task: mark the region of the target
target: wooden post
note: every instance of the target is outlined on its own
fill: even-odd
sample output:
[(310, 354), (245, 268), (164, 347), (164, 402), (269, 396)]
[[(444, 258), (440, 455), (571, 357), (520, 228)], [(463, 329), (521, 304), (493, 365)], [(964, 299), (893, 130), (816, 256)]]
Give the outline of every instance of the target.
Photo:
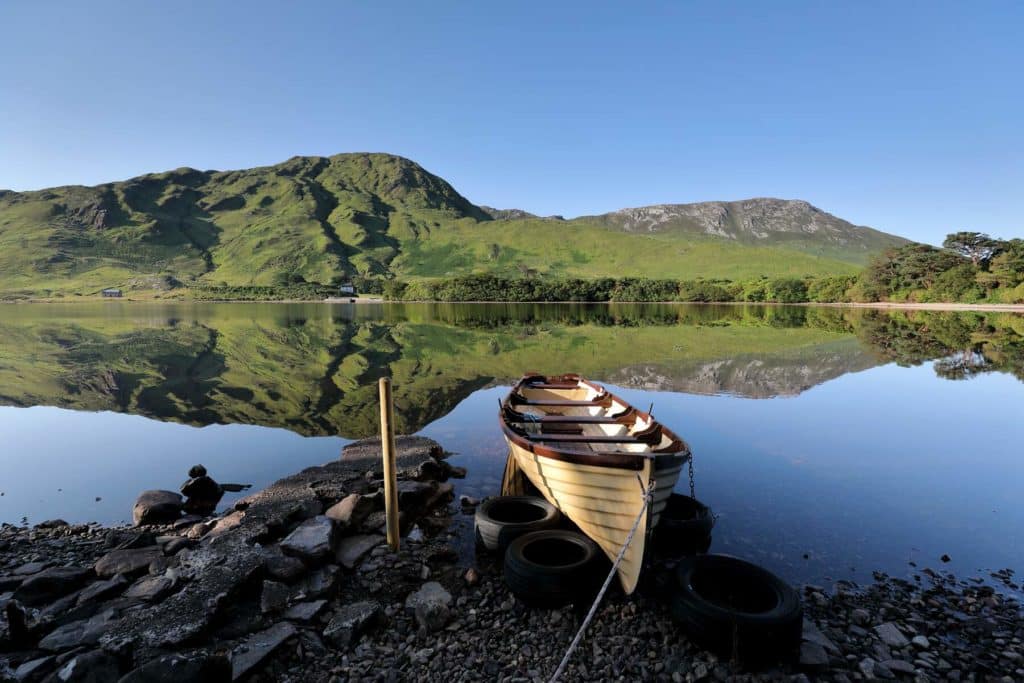
[(381, 438), (382, 448), (387, 538), (388, 544), (394, 552), (399, 550), (400, 540), (398, 500), (395, 454), (395, 442), (393, 422), (393, 406), (391, 384), (389, 378), (380, 378), (379, 383), (381, 426)]

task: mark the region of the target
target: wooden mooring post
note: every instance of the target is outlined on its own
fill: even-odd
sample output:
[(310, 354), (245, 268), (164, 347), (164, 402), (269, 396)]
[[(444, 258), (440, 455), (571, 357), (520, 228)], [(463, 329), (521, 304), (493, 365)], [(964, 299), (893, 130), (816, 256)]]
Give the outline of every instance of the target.
[(387, 543), (393, 551), (399, 551), (400, 541), (398, 499), (395, 453), (395, 440), (393, 420), (393, 405), (391, 381), (387, 378), (380, 378), (379, 383), (381, 426), (381, 440), (382, 448), (386, 521)]

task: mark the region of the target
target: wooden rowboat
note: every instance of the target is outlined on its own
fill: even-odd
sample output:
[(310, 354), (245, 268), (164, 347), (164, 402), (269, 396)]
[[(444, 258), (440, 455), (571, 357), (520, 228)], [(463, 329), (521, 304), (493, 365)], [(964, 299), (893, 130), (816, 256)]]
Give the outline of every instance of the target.
[(611, 561), (617, 557), (643, 507), (644, 491), (653, 485), (653, 499), (623, 557), (617, 573), (627, 595), (635, 590), (640, 574), (648, 532), (654, 528), (684, 465), (691, 455), (686, 443), (647, 413), (636, 409), (601, 386), (574, 374), (555, 376), (525, 375), (501, 404), (499, 418), (510, 449), (510, 462), (554, 505), (600, 546)]

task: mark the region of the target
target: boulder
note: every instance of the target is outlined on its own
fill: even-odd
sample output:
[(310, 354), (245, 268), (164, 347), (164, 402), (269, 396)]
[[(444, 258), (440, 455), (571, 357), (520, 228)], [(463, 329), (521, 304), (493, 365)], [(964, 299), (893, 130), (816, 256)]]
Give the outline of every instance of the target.
[(62, 683), (103, 683), (109, 681), (116, 681), (120, 676), (119, 663), (115, 657), (101, 650), (94, 650), (82, 654), (76, 655), (58, 668), (57, 672), (51, 677)]
[(311, 561), (320, 561), (329, 557), (332, 551), (335, 534), (334, 522), (326, 516), (319, 515), (303, 522), (280, 543), (281, 550), (286, 554), (302, 558)]
[(40, 649), (53, 652), (58, 652), (85, 645), (94, 645), (117, 622), (119, 615), (116, 610), (109, 609), (91, 618), (70, 622), (59, 627), (40, 640), (39, 645)]
[(291, 590), (287, 585), (273, 581), (263, 581), (260, 602), (261, 611), (265, 614), (283, 610), (287, 605), (291, 594)]
[(102, 601), (119, 594), (127, 588), (129, 584), (128, 579), (121, 575), (117, 575), (107, 580), (96, 581), (80, 592), (77, 597), (76, 605), (84, 605), (91, 602), (97, 602)]
[(109, 578), (118, 574), (135, 575), (144, 573), (155, 559), (163, 557), (162, 551), (156, 546), (151, 547), (115, 550), (100, 558), (94, 567), (96, 574), (103, 578)]
[[(429, 438), (416, 436), (397, 436), (395, 441), (396, 449), (396, 466), (399, 476), (415, 477), (419, 474), (421, 467), (428, 468), (437, 465), (444, 452), (438, 443)], [(350, 467), (364, 470), (379, 470), (382, 462), (382, 454), (380, 438), (376, 437), (353, 442), (342, 448), (341, 461)]]
[(328, 565), (318, 570), (313, 572), (293, 587), (292, 600), (299, 601), (326, 597), (333, 593), (337, 585), (340, 572), (338, 566)]
[(902, 633), (894, 623), (887, 622), (874, 627), (875, 632), (878, 636), (888, 647), (899, 648), (905, 647), (910, 644), (906, 637)]
[(816, 643), (810, 642), (802, 642), (800, 650), (799, 665), (802, 670), (812, 673), (825, 672), (829, 666), (829, 658), (825, 648)]
[(221, 683), (230, 679), (232, 674), (231, 662), (224, 654), (210, 654), (200, 651), (190, 653), (165, 655), (152, 660), (123, 676), (117, 683), (182, 683), (186, 681), (197, 683)]
[(176, 581), (166, 576), (147, 576), (140, 579), (136, 582), (124, 592), (124, 597), (130, 599), (153, 603), (158, 602), (164, 598), (172, 592), (176, 586)]
[(28, 576), (42, 571), (51, 563), (36, 561), (22, 564), (13, 570), (11, 574), (18, 576)]
[(181, 486), (181, 492), (186, 498), (184, 506), (184, 511), (189, 514), (208, 515), (213, 513), (224, 494), (223, 488), (214, 480), (205, 474), (192, 477)]
[(22, 603), (29, 606), (36, 606), (44, 604), (75, 591), (83, 585), (94, 574), (91, 569), (79, 567), (53, 567), (34, 574), (25, 579), (14, 592), (13, 598)]
[(308, 622), (317, 616), (327, 604), (327, 600), (315, 600), (310, 602), (300, 602), (289, 607), (283, 612), (282, 617), (289, 620), (303, 622)]
[(356, 527), (364, 521), (368, 515), (376, 510), (377, 499), (373, 497), (352, 493), (331, 507), (325, 512), (325, 516), (346, 527)]
[(300, 559), (282, 554), (268, 553), (264, 559), (264, 570), (269, 578), (287, 583), (291, 583), (302, 577), (306, 572), (306, 566)]
[(161, 524), (174, 522), (180, 518), (182, 509), (182, 498), (178, 493), (164, 490), (148, 490), (140, 494), (133, 507), (133, 521), (136, 526), (151, 524)]
[(427, 582), (418, 590), (408, 596), (405, 603), (405, 609), (414, 615), (419, 625), (430, 631), (439, 631), (445, 627), (450, 617), (451, 594), (438, 582)]
[(45, 675), (54, 669), (56, 665), (56, 658), (53, 654), (23, 662), (14, 672), (14, 677), (16, 681), (35, 681), (39, 680)]
[(323, 632), (324, 639), (342, 649), (348, 649), (363, 634), (378, 624), (383, 613), (380, 604), (375, 601), (363, 601), (342, 606), (341, 610), (333, 616)]
[(254, 634), (245, 640), (242, 646), (235, 650), (231, 655), (232, 680), (238, 680), (254, 669), (258, 665), (268, 656), (297, 633), (295, 626), (287, 622), (281, 622), (261, 632)]
[(336, 561), (347, 569), (354, 569), (359, 562), (370, 550), (384, 542), (384, 538), (378, 535), (357, 535), (344, 538), (339, 545), (336, 554)]

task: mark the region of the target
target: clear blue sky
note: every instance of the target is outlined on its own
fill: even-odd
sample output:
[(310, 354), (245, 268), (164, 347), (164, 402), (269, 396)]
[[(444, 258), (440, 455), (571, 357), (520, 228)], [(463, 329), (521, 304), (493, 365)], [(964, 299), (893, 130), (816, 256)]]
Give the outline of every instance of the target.
[(622, 3), (578, 2), (104, 2), (6, 0), (0, 6), (0, 188), (29, 189), (72, 183), (93, 184), (181, 166), (224, 169), (275, 163), (295, 155), (381, 150), (409, 157), (447, 179), (473, 202), (570, 216), (638, 205), (766, 196), (805, 199), (843, 218), (934, 243), (954, 229), (976, 229), (1003, 236), (1024, 234), (1024, 2), (710, 2)]

